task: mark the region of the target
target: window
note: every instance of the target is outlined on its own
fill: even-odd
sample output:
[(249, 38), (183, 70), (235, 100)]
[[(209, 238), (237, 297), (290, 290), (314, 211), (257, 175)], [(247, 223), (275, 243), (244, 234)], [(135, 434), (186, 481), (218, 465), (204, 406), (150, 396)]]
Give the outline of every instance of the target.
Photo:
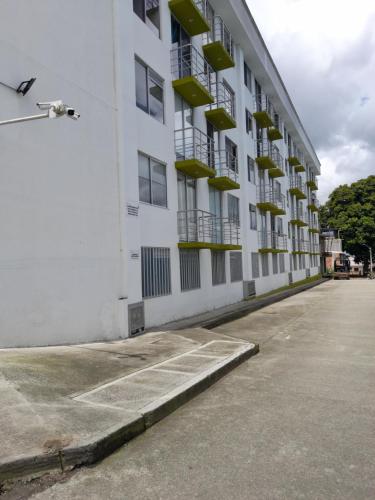
[(252, 92), (252, 76), (251, 71), (245, 61), (244, 64), (244, 82), (246, 87)]
[(269, 263), (268, 254), (261, 254), (262, 273), (262, 276), (269, 276)]
[(254, 184), (256, 184), (256, 178), (255, 165), (255, 161), (249, 156), (247, 156), (248, 175), (248, 181)]
[(160, 37), (160, 19), (159, 0), (133, 0), (133, 10), (136, 15), (152, 29), (157, 36)]
[(164, 101), (163, 80), (151, 69), (136, 58), (135, 63), (136, 93), (136, 101), (137, 107), (141, 109), (162, 123), (164, 123)]
[(163, 296), (171, 294), (170, 252), (170, 248), (142, 247), (141, 250), (142, 287), (142, 294), (143, 298), (149, 298)]
[(212, 273), (212, 282), (213, 286), (214, 286), (226, 283), (225, 262), (225, 252), (221, 251), (211, 251)]
[(279, 256), (279, 267), (280, 273), (285, 273), (285, 255), (280, 253)]
[(252, 253), (251, 254), (252, 273), (253, 280), (260, 277), (259, 262), (259, 254), (254, 252)]
[(199, 250), (187, 249), (180, 249), (180, 269), (181, 287), (181, 291), (186, 291), (198, 289), (201, 287), (200, 272), (200, 265)]
[(288, 134), (285, 125), (284, 127), (284, 135), (283, 133), (284, 138), (284, 142), (286, 145), (288, 140), (287, 138)]
[(167, 207), (167, 189), (166, 170), (166, 166), (155, 160), (140, 153), (138, 153), (139, 179), (139, 201), (163, 207)]
[(231, 282), (235, 282), (242, 281), (243, 277), (242, 262), (242, 253), (240, 252), (230, 252), (230, 266), (231, 278)]
[(238, 225), (240, 225), (239, 201), (240, 200), (236, 197), (232, 195), (228, 194), (228, 217), (230, 220)]
[(249, 204), (250, 223), (250, 229), (252, 230), (256, 230), (257, 228), (257, 215), (256, 206), (251, 204)]
[(278, 274), (279, 270), (278, 269), (278, 254), (272, 254), (273, 271), (273, 274)]
[(253, 135), (252, 119), (252, 115), (248, 109), (245, 110), (245, 114), (246, 132), (249, 134)]

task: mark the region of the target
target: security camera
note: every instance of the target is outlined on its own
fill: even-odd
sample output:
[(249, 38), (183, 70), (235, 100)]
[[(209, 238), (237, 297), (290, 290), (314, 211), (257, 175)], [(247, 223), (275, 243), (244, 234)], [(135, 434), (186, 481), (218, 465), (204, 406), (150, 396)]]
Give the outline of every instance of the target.
[(80, 114), (76, 112), (74, 108), (66, 107), (66, 113), (68, 117), (74, 120), (78, 120), (80, 116)]

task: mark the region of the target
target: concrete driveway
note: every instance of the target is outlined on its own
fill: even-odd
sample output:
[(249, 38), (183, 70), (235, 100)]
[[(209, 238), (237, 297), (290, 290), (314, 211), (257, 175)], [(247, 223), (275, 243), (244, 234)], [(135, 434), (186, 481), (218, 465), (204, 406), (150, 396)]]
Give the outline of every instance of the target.
[(358, 500), (375, 498), (375, 282), (362, 280), (347, 282), (329, 282), (216, 329), (216, 332), (261, 343), (260, 355), (243, 364), (207, 391), (94, 467), (80, 470), (67, 481), (53, 486), (32, 496), (36, 500), (69, 499), (154, 499), (187, 500), (194, 499), (342, 499)]

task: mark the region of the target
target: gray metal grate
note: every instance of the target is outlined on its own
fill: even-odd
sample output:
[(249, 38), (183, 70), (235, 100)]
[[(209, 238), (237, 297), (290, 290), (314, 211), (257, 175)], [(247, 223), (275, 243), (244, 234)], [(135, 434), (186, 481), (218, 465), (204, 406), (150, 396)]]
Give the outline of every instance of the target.
[(243, 277), (242, 258), (242, 253), (240, 252), (230, 252), (230, 264), (231, 282), (235, 282), (242, 281)]
[(244, 294), (244, 298), (250, 297), (256, 295), (256, 288), (255, 281), (253, 280), (251, 281), (244, 281), (243, 284)]
[(145, 326), (144, 309), (144, 305), (143, 301), (138, 303), (128, 305), (128, 317), (129, 331), (129, 335), (133, 335), (144, 332)]
[(200, 265), (199, 250), (191, 249), (180, 249), (180, 268), (181, 290), (186, 291), (198, 289), (201, 287), (200, 272)]
[(171, 295), (171, 283), (170, 260), (170, 248), (142, 247), (141, 252), (142, 276), (142, 294), (143, 298), (149, 298), (168, 295)]

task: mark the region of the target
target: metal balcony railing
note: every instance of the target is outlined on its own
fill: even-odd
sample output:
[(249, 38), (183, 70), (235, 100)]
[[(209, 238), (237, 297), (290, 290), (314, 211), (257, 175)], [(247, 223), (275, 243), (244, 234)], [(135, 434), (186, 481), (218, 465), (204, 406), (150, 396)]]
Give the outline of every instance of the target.
[(171, 66), (173, 79), (176, 80), (191, 76), (196, 78), (201, 85), (203, 85), (208, 92), (210, 88), (210, 76), (213, 70), (200, 52), (191, 44), (187, 44), (171, 50)]
[(294, 209), (291, 210), (291, 220), (294, 221), (298, 221), (302, 224), (300, 225), (308, 225), (308, 219), (307, 214), (302, 211), (302, 210), (294, 208)]
[(318, 183), (318, 179), (314, 176), (309, 176), (307, 179), (307, 180), (306, 184), (310, 187), (315, 190), (318, 190), (319, 185)]
[(267, 140), (260, 140), (256, 142), (257, 157), (259, 158), (264, 157), (268, 157), (273, 163), (275, 167), (280, 169), (285, 173), (284, 161), (277, 147), (271, 142)]
[(211, 213), (197, 209), (182, 211), (177, 212), (178, 220), (178, 231), (180, 243), (200, 243), (226, 245), (240, 245), (240, 227), (238, 223), (229, 218), (220, 217), (216, 216)]
[(196, 127), (192, 127), (188, 128), (182, 129), (175, 131), (175, 143), (176, 161), (197, 159), (211, 168), (215, 168), (215, 161), (214, 140)]
[(270, 100), (267, 95), (263, 92), (259, 93), (257, 93), (254, 98), (255, 112), (257, 113), (266, 112), (272, 120), (273, 116), (274, 118), (275, 111), (273, 106)]
[(315, 220), (311, 217), (309, 219), (309, 227), (311, 230), (318, 231), (320, 230), (319, 222)]
[(287, 237), (285, 234), (281, 234), (275, 231), (258, 231), (258, 241), (260, 249), (272, 251), (273, 250), (282, 252), (283, 251), (287, 251)]
[(301, 177), (297, 175), (290, 177), (290, 190), (294, 191), (298, 190), (299, 193), (303, 195), (303, 198), (306, 198), (307, 194), (305, 185), (304, 185)]
[(238, 159), (232, 154), (228, 151), (225, 150), (215, 151), (215, 168), (217, 177), (227, 177), (237, 183), (238, 181)]
[(310, 242), (309, 253), (315, 254), (319, 254), (321, 253), (321, 249), (319, 244), (315, 242)]
[(225, 24), (223, 20), (220, 16), (215, 15), (211, 22), (211, 31), (204, 34), (204, 44), (216, 42), (221, 42), (228, 53), (232, 58), (234, 53), (233, 46), (233, 39), (230, 31)]
[(314, 197), (312, 197), (309, 201), (308, 206), (311, 210), (311, 208), (316, 208), (314, 209), (319, 210), (320, 204), (318, 200)]
[(214, 97), (215, 101), (213, 104), (209, 105), (209, 109), (215, 109), (222, 108), (234, 119), (236, 118), (235, 101), (235, 96), (233, 92), (222, 82), (211, 82), (210, 89), (210, 94)]
[(310, 243), (309, 241), (297, 238), (292, 238), (292, 251), (296, 253), (310, 253)]
[(270, 204), (274, 205), (281, 211), (285, 211), (286, 207), (286, 197), (277, 190), (270, 185), (261, 185), (257, 187), (257, 203), (266, 205)]

